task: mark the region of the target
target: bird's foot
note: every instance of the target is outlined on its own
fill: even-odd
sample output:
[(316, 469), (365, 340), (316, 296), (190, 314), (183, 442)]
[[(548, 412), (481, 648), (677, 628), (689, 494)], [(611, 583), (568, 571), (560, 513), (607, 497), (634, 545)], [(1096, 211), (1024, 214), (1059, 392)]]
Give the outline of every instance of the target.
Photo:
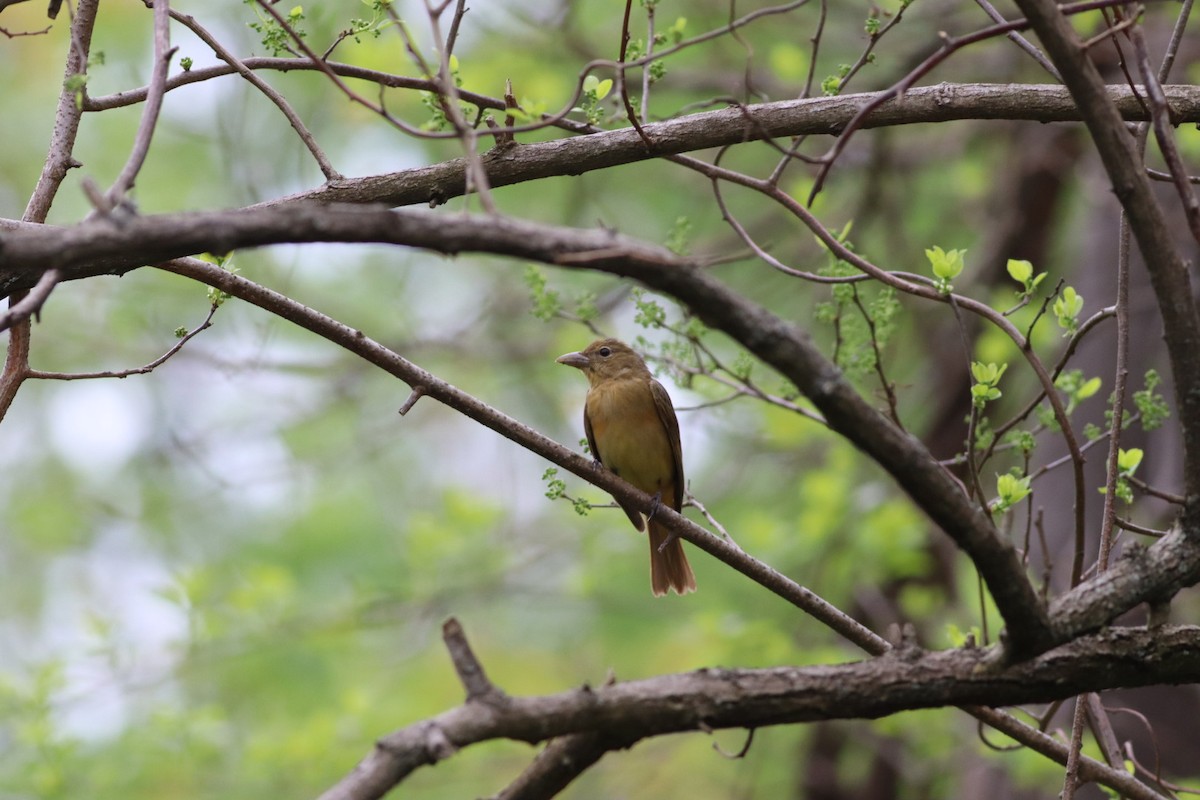
[[(668, 531), (667, 536), (659, 545), (656, 550), (662, 554), (680, 538), (679, 533), (672, 531)], [(662, 506), (662, 496), (660, 491), (654, 495), (647, 518), (647, 524), (651, 521)]]
[(652, 520), (661, 507), (661, 496), (662, 498), (661, 490), (654, 495), (647, 518), (647, 522)]

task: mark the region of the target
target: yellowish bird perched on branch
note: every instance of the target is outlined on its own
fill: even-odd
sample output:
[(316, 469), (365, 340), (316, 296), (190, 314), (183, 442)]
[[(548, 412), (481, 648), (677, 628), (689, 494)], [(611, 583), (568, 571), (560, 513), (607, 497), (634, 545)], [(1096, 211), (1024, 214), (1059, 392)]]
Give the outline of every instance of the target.
[[(653, 377), (642, 358), (628, 346), (615, 338), (596, 340), (584, 350), (559, 356), (557, 362), (580, 369), (590, 382), (584, 409), (584, 428), (592, 455), (615, 474), (678, 512), (681, 508), (685, 483), (678, 422), (668, 392)], [(670, 588), (682, 595), (695, 590), (696, 582), (679, 538), (672, 536), (653, 519), (653, 512), (646, 521), (638, 510), (621, 505), (638, 530), (649, 530), (652, 592), (656, 596), (665, 595)]]

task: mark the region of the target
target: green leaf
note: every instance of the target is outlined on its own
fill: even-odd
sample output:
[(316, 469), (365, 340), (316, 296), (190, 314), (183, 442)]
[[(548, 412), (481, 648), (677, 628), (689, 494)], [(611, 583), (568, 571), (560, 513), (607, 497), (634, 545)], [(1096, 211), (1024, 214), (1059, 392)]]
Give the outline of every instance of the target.
[(1102, 383), (1101, 378), (1093, 377), (1078, 388), (1074, 394), (1074, 399), (1079, 400), (1086, 399), (1094, 395), (1101, 387)]
[(957, 277), (963, 270), (965, 265), (964, 258), (967, 251), (963, 249), (945, 251), (938, 245), (924, 251), (929, 260), (936, 279), (936, 287), (941, 294), (949, 294), (953, 289), (950, 281)]
[(1124, 475), (1131, 475), (1137, 468), (1140, 464), (1144, 455), (1143, 450), (1136, 448), (1132, 448), (1128, 450), (1119, 449), (1118, 454), (1117, 463), (1119, 471)]
[(1007, 270), (1009, 275), (1016, 281), (1024, 285), (1029, 281), (1033, 273), (1033, 266), (1030, 261), (1024, 260), (1009, 259), (1007, 263)]

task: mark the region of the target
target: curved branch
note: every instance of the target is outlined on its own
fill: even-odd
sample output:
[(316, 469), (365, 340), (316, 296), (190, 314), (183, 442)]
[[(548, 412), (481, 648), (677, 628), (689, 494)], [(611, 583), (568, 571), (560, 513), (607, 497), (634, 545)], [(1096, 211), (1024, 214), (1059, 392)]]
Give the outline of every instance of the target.
[[(626, 747), (643, 738), (671, 733), (729, 728), (749, 728), (832, 719), (875, 718), (905, 710), (986, 702), (989, 706), (1050, 701), (1088, 691), (1163, 683), (1185, 683), (1200, 680), (1200, 627), (1182, 626), (1157, 629), (1119, 628), (1066, 645), (1021, 664), (995, 669), (996, 650), (973, 648), (933, 652), (907, 650), (866, 661), (830, 666), (753, 669), (706, 669), (541, 696), (515, 697), (504, 695), (468, 700), (463, 705), (386, 735), (346, 778), (323, 795), (321, 800), (344, 800), (380, 797), (420, 767), (443, 761), (471, 744), (501, 738), (534, 743), (561, 736), (591, 737), (589, 755), (598, 758), (604, 748)], [(1152, 790), (1120, 771), (1094, 761), (1087, 767), (1091, 777), (1138, 798), (1158, 797)]]

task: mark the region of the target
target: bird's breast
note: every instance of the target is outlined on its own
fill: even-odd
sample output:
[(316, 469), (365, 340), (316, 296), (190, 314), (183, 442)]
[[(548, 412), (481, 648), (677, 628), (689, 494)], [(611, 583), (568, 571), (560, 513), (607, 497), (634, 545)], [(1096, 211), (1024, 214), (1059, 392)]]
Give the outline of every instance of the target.
[(586, 411), (601, 462), (635, 486), (649, 493), (661, 491), (673, 483), (674, 471), (673, 449), (666, 430), (658, 414), (650, 387), (645, 381), (614, 381), (592, 387), (586, 400)]

